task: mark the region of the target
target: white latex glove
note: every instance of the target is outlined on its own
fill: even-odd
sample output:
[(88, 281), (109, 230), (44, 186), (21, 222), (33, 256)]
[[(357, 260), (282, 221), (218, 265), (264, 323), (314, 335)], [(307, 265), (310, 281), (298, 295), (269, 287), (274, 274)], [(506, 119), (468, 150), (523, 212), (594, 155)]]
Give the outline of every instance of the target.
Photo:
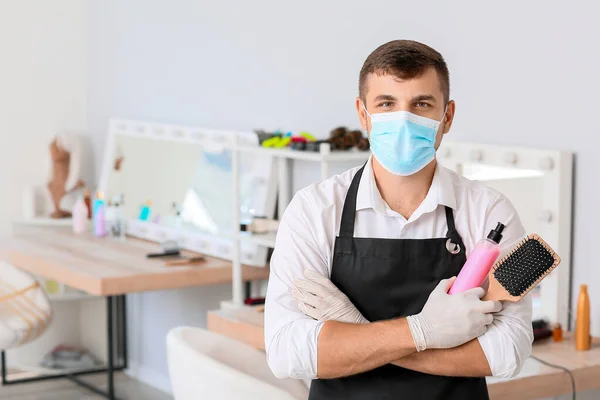
[(430, 348), (449, 348), (461, 345), (485, 333), (487, 326), (493, 322), (493, 317), (491, 313), (500, 311), (503, 307), (499, 301), (480, 301), (485, 294), (485, 289), (478, 287), (452, 295), (446, 294), (456, 278), (442, 280), (430, 295), (422, 311), (418, 314), (406, 318), (418, 352)]
[(365, 324), (370, 323), (351, 302), (346, 295), (339, 290), (329, 279), (311, 270), (305, 270), (304, 273), (306, 280), (295, 280), (292, 293), (298, 302), (298, 308), (305, 314), (317, 320), (322, 321), (332, 320), (341, 322), (361, 324)]

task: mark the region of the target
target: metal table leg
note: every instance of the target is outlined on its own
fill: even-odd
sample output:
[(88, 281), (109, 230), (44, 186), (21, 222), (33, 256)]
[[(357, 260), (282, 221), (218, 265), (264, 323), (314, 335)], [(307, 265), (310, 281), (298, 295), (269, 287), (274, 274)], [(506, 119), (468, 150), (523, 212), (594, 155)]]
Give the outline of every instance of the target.
[(5, 385), (7, 380), (6, 371), (6, 358), (5, 351), (2, 351), (0, 355), (1, 359), (1, 375), (2, 385)]
[[(2, 385), (11, 385), (66, 378), (88, 390), (104, 397), (110, 400), (116, 400), (114, 384), (114, 372), (127, 368), (128, 361), (127, 346), (126, 305), (126, 295), (120, 295), (118, 296), (107, 296), (107, 366), (63, 374), (41, 375), (33, 378), (13, 379), (8, 378), (6, 366), (6, 353), (2, 351), (0, 357), (0, 366), (2, 378)], [(78, 376), (99, 373), (104, 372), (107, 374), (107, 391), (104, 391), (78, 378)], [(119, 365), (115, 365), (115, 358), (119, 360)]]

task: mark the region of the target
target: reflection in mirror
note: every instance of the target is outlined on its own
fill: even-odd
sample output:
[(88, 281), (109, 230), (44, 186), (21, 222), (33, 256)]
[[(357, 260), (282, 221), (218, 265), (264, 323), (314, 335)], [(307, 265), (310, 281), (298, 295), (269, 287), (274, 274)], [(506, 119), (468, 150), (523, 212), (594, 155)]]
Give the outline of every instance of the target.
[[(224, 139), (238, 134), (238, 140), (245, 145), (259, 144), (254, 133), (210, 131), (200, 140), (193, 135), (198, 131), (191, 128), (182, 129), (161, 125), (144, 125), (140, 128), (134, 123), (119, 122), (112, 125), (109, 142), (112, 149), (105, 157), (104, 176), (102, 188), (106, 201), (123, 208), (122, 212), (128, 220), (128, 233), (149, 240), (162, 240), (166, 238), (178, 240), (184, 248), (223, 258), (231, 259), (233, 227), (233, 185), (232, 152)], [(239, 153), (240, 223), (248, 224), (256, 216), (272, 218), (274, 213), (276, 188), (272, 157), (256, 157), (252, 153)], [(267, 249), (253, 243), (243, 242), (241, 246), (242, 261), (252, 265), (265, 265)], [(170, 134), (179, 131), (179, 135)]]
[[(182, 204), (181, 215), (184, 224), (212, 234), (226, 235), (231, 233), (233, 224), (232, 213), (232, 166), (231, 151), (225, 150), (218, 152), (202, 152), (199, 157), (188, 189)], [(240, 158), (240, 207), (241, 223), (249, 223), (255, 216), (265, 216), (265, 203), (269, 190), (267, 177), (269, 176), (271, 167), (269, 163), (257, 162), (256, 158), (248, 154), (242, 154)]]
[(521, 220), (527, 232), (539, 232), (542, 228), (539, 217), (541, 204), (543, 203), (544, 183), (544, 173), (538, 170), (532, 170), (509, 167), (503, 167), (478, 164), (461, 164), (461, 174), (469, 179), (481, 181), (503, 194), (510, 200), (517, 210)]
[(119, 202), (124, 209), (124, 213), (127, 218), (134, 218), (161, 223), (166, 223), (173, 220), (176, 216), (177, 210), (189, 189), (203, 148), (198, 144), (180, 142), (156, 140), (147, 138), (123, 135), (116, 135), (114, 139), (114, 156), (112, 162), (112, 166), (107, 183), (105, 196), (108, 202)]

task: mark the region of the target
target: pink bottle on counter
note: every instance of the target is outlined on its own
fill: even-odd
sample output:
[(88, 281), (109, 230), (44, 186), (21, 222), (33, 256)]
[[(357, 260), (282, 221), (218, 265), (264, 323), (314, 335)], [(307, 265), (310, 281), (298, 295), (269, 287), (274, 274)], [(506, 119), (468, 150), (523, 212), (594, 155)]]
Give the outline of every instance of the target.
[(73, 229), (74, 233), (82, 233), (86, 231), (86, 225), (88, 217), (88, 210), (83, 197), (80, 196), (74, 206), (72, 213), (72, 221)]
[(93, 216), (94, 220), (94, 232), (95, 236), (100, 237), (104, 237), (106, 234), (106, 205), (102, 199), (97, 199), (95, 203), (95, 211)]
[(478, 242), (465, 263), (448, 293), (451, 294), (459, 293), (482, 285), (489, 272), (496, 261), (500, 253), (500, 248), (499, 244), (502, 238), (502, 233), (506, 226), (499, 222), (496, 228), (490, 232), (487, 238)]

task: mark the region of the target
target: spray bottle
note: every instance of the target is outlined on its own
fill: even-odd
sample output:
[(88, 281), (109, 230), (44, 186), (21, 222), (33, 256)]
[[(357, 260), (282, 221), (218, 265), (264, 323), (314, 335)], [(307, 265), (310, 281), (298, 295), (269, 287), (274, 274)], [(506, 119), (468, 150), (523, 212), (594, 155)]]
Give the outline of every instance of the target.
[(489, 232), (487, 238), (478, 242), (465, 263), (448, 293), (451, 294), (459, 293), (482, 285), (490, 270), (496, 261), (500, 253), (500, 248), (499, 244), (502, 238), (502, 233), (505, 228), (504, 224), (498, 222), (497, 227)]

